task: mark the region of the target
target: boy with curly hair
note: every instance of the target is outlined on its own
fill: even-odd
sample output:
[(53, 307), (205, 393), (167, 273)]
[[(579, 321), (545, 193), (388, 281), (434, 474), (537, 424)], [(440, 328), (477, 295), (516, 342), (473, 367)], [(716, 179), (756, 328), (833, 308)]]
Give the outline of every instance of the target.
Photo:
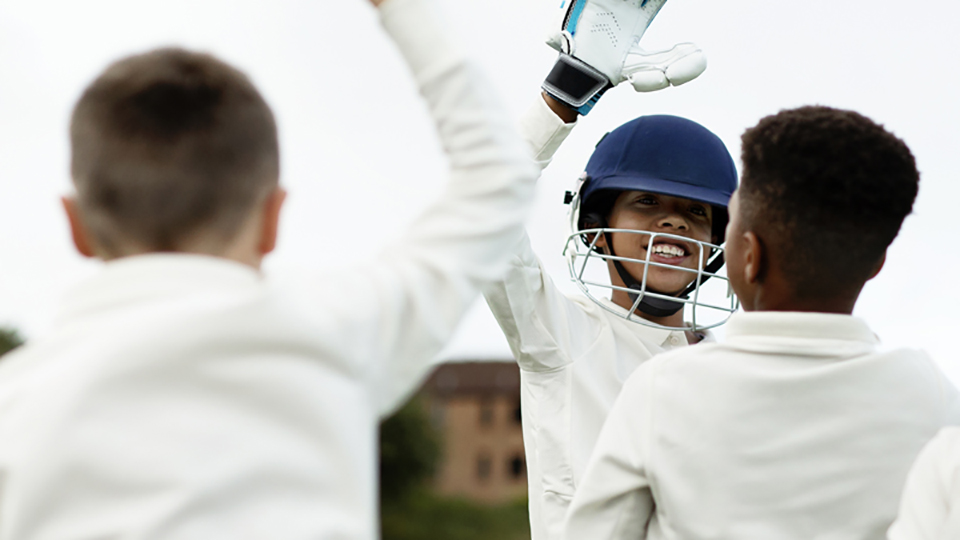
[(726, 251), (729, 279), (745, 310), (729, 319), (726, 341), (663, 353), (639, 367), (626, 383), (610, 413), (573, 502), (564, 533), (568, 539), (834, 538), (845, 539), (881, 538), (895, 517), (898, 497), (910, 465), (922, 447), (943, 425), (960, 423), (959, 394), (923, 351), (909, 349), (885, 350), (865, 322), (851, 315), (863, 285), (881, 270), (888, 245), (894, 240), (917, 195), (919, 175), (911, 152), (901, 140), (859, 113), (817, 106), (787, 110), (765, 118), (743, 135), (741, 184), (731, 199)]

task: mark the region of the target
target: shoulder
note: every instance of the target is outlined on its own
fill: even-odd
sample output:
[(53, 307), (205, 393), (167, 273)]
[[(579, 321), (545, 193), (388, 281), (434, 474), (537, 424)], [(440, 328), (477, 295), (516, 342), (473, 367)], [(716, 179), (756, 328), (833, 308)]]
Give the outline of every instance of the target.
[(724, 376), (721, 372), (729, 367), (729, 357), (722, 344), (712, 343), (702, 343), (695, 345), (666, 351), (656, 355), (640, 364), (625, 381), (622, 392), (627, 395), (633, 395), (637, 399), (658, 401), (665, 395), (657, 389), (672, 388), (686, 388), (706, 384), (716, 376), (723, 378)]
[(947, 406), (951, 411), (950, 423), (960, 422), (960, 393), (935, 360), (924, 350), (917, 348), (896, 348), (879, 351), (880, 356), (886, 357), (891, 373), (896, 374), (904, 388), (909, 387), (923, 393), (926, 398), (939, 399), (939, 404)]
[(650, 369), (661, 370), (692, 364), (703, 362), (710, 362), (718, 356), (725, 354), (730, 354), (732, 351), (722, 343), (703, 341), (697, 344), (672, 349), (659, 354), (651, 360), (648, 364), (653, 364)]
[(646, 385), (652, 380), (664, 377), (684, 376), (685, 373), (689, 373), (689, 367), (703, 363), (712, 363), (723, 349), (723, 345), (716, 343), (701, 343), (694, 346), (683, 347), (663, 352), (654, 356), (642, 364), (634, 371), (626, 382), (625, 387), (637, 388)]

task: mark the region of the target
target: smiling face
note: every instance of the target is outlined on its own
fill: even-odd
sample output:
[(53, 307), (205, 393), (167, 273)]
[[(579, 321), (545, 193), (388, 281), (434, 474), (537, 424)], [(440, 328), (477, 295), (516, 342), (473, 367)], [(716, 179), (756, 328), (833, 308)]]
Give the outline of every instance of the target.
[[(670, 234), (698, 241), (716, 243), (711, 233), (713, 217), (712, 208), (709, 204), (678, 197), (639, 191), (625, 191), (617, 197), (607, 219), (609, 228), (636, 230)], [(699, 264), (700, 250), (698, 243), (659, 237), (654, 240), (650, 261), (696, 270)], [(667, 294), (678, 294), (694, 280), (694, 274), (651, 265), (647, 278), (647, 287), (651, 290)], [(646, 260), (650, 236), (630, 233), (608, 233), (608, 238), (613, 242), (613, 251), (618, 257)], [(623, 266), (638, 282), (642, 280), (645, 265), (641, 263), (623, 262)], [(633, 303), (625, 293), (614, 290), (613, 302), (629, 307)], [(616, 285), (623, 285), (612, 263), (609, 262), (611, 278)], [(606, 250), (607, 238), (600, 238), (596, 245)]]

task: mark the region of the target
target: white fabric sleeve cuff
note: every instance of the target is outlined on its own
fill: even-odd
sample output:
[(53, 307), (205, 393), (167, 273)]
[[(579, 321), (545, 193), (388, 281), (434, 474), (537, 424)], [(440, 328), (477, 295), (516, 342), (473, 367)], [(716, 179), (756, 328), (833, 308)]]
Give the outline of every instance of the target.
[(543, 98), (538, 95), (536, 101), (525, 113), (520, 119), (519, 130), (522, 136), (528, 143), (533, 158), (542, 169), (547, 166), (560, 146), (578, 123), (566, 123), (552, 111)]

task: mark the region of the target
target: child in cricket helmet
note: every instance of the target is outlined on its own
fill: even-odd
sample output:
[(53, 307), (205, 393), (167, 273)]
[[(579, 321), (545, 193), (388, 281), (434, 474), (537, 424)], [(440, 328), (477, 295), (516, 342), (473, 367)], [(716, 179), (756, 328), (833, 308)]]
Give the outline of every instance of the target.
[[(627, 319), (656, 326), (675, 327), (684, 325), (682, 310), (685, 305), (692, 304), (695, 327), (705, 328), (721, 324), (736, 307), (736, 301), (731, 298), (719, 303), (705, 303), (698, 288), (710, 277), (725, 278), (716, 274), (723, 264), (722, 244), (728, 219), (727, 204), (737, 185), (737, 172), (732, 158), (720, 139), (700, 124), (680, 117), (665, 115), (651, 115), (635, 119), (610, 132), (601, 139), (588, 163), (577, 194), (568, 196), (568, 202), (574, 202), (571, 224), (573, 229), (566, 250), (572, 276), (587, 296), (597, 301), (593, 288), (603, 285), (584, 279), (584, 267), (592, 260), (602, 260), (609, 270), (613, 302), (627, 309)], [(696, 312), (702, 308), (723, 312), (723, 316), (697, 325)]]

